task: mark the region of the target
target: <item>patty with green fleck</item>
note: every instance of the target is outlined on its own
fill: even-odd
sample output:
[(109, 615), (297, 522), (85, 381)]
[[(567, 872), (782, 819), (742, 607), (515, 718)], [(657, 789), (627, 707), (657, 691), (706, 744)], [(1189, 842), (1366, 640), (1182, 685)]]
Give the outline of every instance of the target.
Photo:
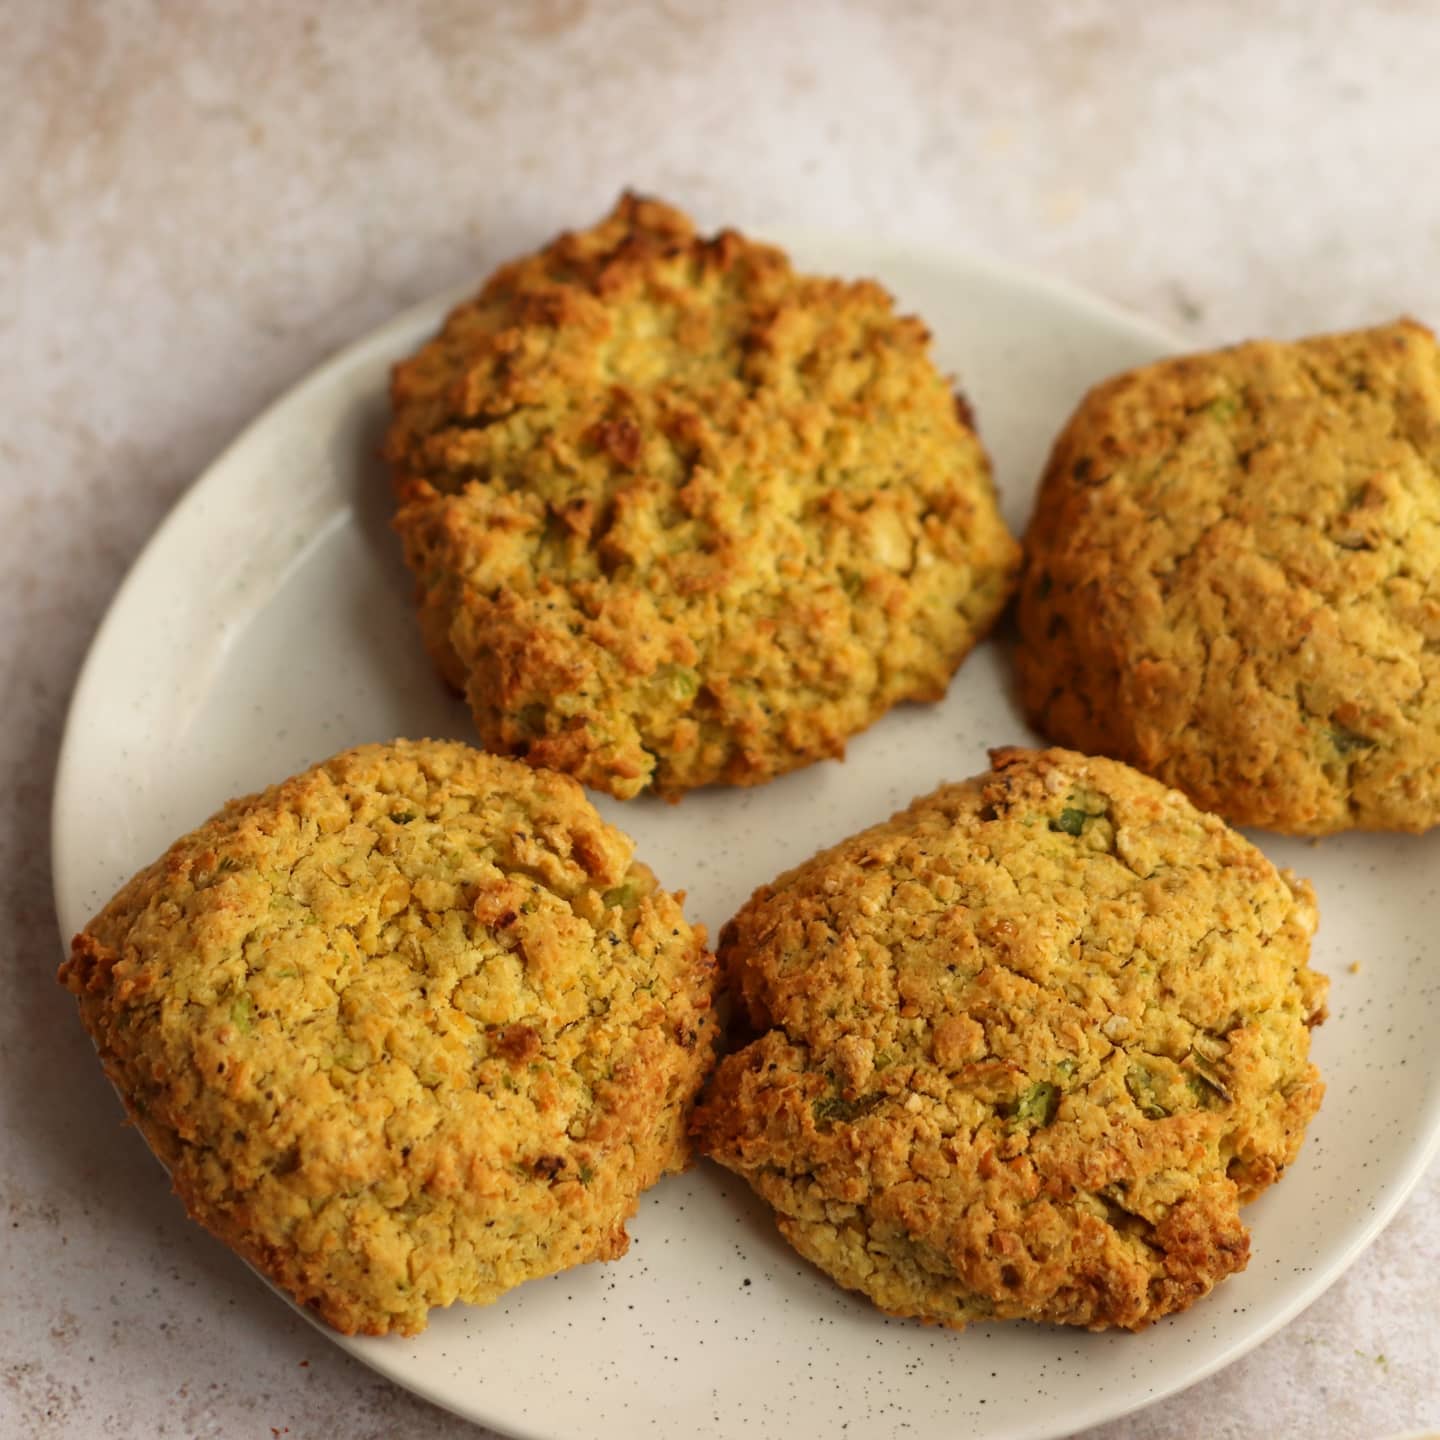
[(1404, 321), (1374, 329), (1289, 343), (1262, 342), (1164, 361), (1109, 380), (1089, 393), (1054, 446), (1026, 536), (1026, 563), (1018, 607), (1020, 696), (1031, 721), (1049, 740), (1133, 763), (1235, 823), (1306, 835), (1365, 828), (1422, 831), (1440, 822), (1440, 348), (1427, 328)]
[(937, 701), (963, 658), (992, 625), (1012, 591), (1020, 555), (998, 512), (988, 464), (964, 404), (930, 358), (928, 333), (877, 285), (797, 275), (782, 252), (728, 231), (704, 239), (678, 210), (628, 194), (604, 221), (504, 267), (392, 376), (393, 419), (386, 447), (399, 503), (394, 522), (416, 580), (422, 635), (442, 674), (467, 698), (486, 747), (563, 771), (624, 799), (649, 788), (670, 796), (710, 783), (750, 785), (844, 750), (846, 741), (902, 700)]
[(716, 967), (702, 931), (634, 856), (630, 840), (602, 821), (574, 780), (450, 742), (398, 742), (353, 749), (260, 794), (233, 802), (132, 879), (76, 939), (59, 978), (75, 995), (108, 1074), (192, 1216), (339, 1331), (418, 1333), (434, 1306), (488, 1302), (528, 1278), (623, 1254), (639, 1193), (687, 1161), (686, 1115), (716, 1053)]
[(1312, 891), (1216, 818), (1127, 766), (1066, 751), (993, 751), (991, 772), (941, 789), (762, 887), (723, 931), (719, 951), (754, 1039), (722, 1061), (692, 1123), (701, 1150), (744, 1177), (773, 1208), (780, 1230), (803, 1256), (886, 1311), (955, 1327), (992, 1318), (1136, 1329), (1188, 1306), (1248, 1261), (1250, 1239), (1238, 1209), (1278, 1179), (1295, 1158), (1323, 1087), (1308, 1057), (1310, 1028), (1323, 1018), (1326, 981), (1306, 963), (1317, 918)]

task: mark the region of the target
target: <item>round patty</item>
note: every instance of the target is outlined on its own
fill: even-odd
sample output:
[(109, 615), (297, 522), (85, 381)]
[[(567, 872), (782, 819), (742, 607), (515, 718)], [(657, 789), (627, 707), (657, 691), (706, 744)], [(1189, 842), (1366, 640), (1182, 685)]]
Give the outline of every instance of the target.
[(133, 879), (75, 940), (60, 979), (76, 996), (109, 1075), (193, 1217), (341, 1332), (419, 1332), (431, 1306), (490, 1301), (525, 1279), (624, 1252), (638, 1193), (686, 1161), (685, 1114), (714, 1056), (714, 957), (619, 832), (603, 823), (574, 781), (448, 742), (400, 742), (356, 748), (258, 795), (233, 802)]
[(1019, 608), (1021, 696), (1032, 722), (1051, 740), (1135, 763), (1235, 822), (1309, 835), (1353, 828), (1423, 830), (1440, 821), (1440, 359), (1433, 334), (1410, 321), (1388, 327), (1290, 344), (1260, 343), (1153, 365), (1102, 384), (1087, 397), (1054, 447), (1026, 539), (1027, 561)]
[(388, 451), (400, 504), (394, 521), (418, 584), (422, 631), (442, 674), (467, 695), (485, 745), (565, 772), (624, 799), (648, 787), (670, 795), (713, 782), (752, 784), (829, 755), (899, 701), (940, 699), (956, 666), (996, 618), (1012, 588), (1019, 552), (998, 514), (987, 461), (960, 402), (930, 360), (925, 327), (896, 313), (879, 285), (797, 276), (782, 253), (727, 231), (705, 240), (677, 210), (628, 195), (605, 221), (501, 269), (474, 300), (453, 311), (439, 336), (394, 371)]
[(1316, 913), (1309, 885), (1277, 871), (1254, 846), (1176, 793), (1120, 764), (1063, 751), (993, 751), (991, 773), (940, 790), (761, 888), (722, 933), (720, 952), (758, 1039), (722, 1062), (693, 1123), (701, 1148), (745, 1179), (774, 1208), (781, 1231), (802, 1255), (888, 1312), (953, 1326), (994, 1318), (1134, 1329), (1187, 1306), (1248, 1261), (1249, 1237), (1237, 1209), (1277, 1179), (1294, 1158), (1323, 1089), (1308, 1056), (1310, 1026), (1322, 1018), (1326, 981), (1306, 966)]

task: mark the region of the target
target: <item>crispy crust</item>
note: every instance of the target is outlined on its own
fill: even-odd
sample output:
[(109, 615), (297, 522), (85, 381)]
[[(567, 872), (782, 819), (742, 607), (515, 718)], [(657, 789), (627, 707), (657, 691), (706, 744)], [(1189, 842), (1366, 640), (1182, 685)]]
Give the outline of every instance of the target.
[(991, 773), (940, 790), (761, 888), (723, 931), (719, 953), (759, 1038), (722, 1062), (692, 1122), (701, 1149), (741, 1175), (774, 1207), (781, 1232), (806, 1257), (889, 1312), (956, 1327), (997, 1317), (1133, 1330), (1186, 1307), (1247, 1261), (1250, 1240), (1237, 1212), (1293, 1161), (1323, 1089), (1308, 1056), (1309, 1027), (1322, 1018), (1326, 981), (1306, 964), (1316, 917), (1312, 892), (1218, 820), (1128, 767), (1063, 751), (993, 751)]
[(1051, 740), (1130, 761), (1235, 822), (1303, 835), (1354, 829), (1424, 830), (1440, 821), (1440, 353), (1429, 330), (1406, 320), (1387, 327), (1289, 344), (1259, 343), (1152, 365), (1102, 384), (1087, 397), (1055, 445), (1026, 538), (1027, 563), (1020, 596), (1017, 665), (1022, 702), (1033, 723)]
[(574, 781), (447, 742), (399, 742), (356, 748), (261, 794), (233, 802), (130, 881), (77, 938), (61, 971), (111, 1078), (192, 1216), (339, 1331), (418, 1333), (433, 1305), (488, 1302), (527, 1278), (623, 1253), (639, 1192), (686, 1162), (685, 1112), (714, 1058), (715, 966), (700, 929), (632, 856), (629, 839), (603, 823)]
[(650, 786), (669, 795), (712, 782), (752, 784), (829, 755), (901, 699), (938, 700), (960, 660), (992, 624), (1013, 587), (1019, 551), (998, 515), (988, 465), (965, 410), (928, 358), (928, 333), (872, 282), (847, 283), (795, 275), (783, 253), (728, 231), (704, 240), (678, 210), (628, 194), (605, 221), (499, 270), (476, 299), (455, 309), (438, 337), (393, 372), (394, 418), (386, 446), (400, 504), (394, 522), (417, 580), (422, 633), (441, 673), (467, 695), (486, 746), (564, 771), (623, 798)]

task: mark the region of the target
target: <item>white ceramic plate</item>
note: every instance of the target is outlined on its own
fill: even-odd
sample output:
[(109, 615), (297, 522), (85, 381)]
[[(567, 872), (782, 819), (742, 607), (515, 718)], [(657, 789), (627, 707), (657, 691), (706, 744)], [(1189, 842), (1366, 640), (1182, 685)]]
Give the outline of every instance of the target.
[[(708, 1164), (664, 1182), (643, 1201), (626, 1259), (530, 1284), (491, 1308), (439, 1312), (421, 1338), (338, 1341), (372, 1367), (452, 1410), (523, 1437), (818, 1436), (999, 1437), (1064, 1435), (1172, 1392), (1238, 1357), (1310, 1303), (1378, 1233), (1422, 1171), (1440, 1126), (1440, 972), (1431, 945), (1440, 928), (1439, 835), (1429, 840), (1354, 836), (1314, 846), (1263, 839), (1268, 853), (1314, 878), (1323, 908), (1317, 963), (1333, 976), (1332, 1017), (1315, 1044), (1330, 1092), (1297, 1166), (1247, 1214), (1255, 1235), (1250, 1268), (1190, 1312), (1134, 1337), (999, 1325), (958, 1334), (887, 1319), (795, 1258), (746, 1188)], [(411, 311), (338, 357), (262, 416), (207, 472), (164, 524), (128, 578), (95, 642), (72, 706), (55, 796), (55, 873), (60, 922), (73, 933), (125, 878), (232, 795), (258, 788), (353, 743), (402, 735), (471, 735), (467, 713), (444, 690), (420, 651), (406, 576), (387, 528), (389, 492), (374, 455), (384, 423), (386, 367), (435, 328), (445, 306), (440, 300)], [(941, 706), (902, 708), (853, 743), (846, 763), (825, 763), (757, 790), (695, 794), (678, 807), (647, 801), (602, 806), (713, 932), (758, 883), (939, 783), (984, 769), (986, 747), (1027, 737), (1010, 697), (1003, 636), (969, 658)], [(812, 238), (791, 246), (808, 267), (877, 275), (932, 325), (942, 365), (955, 371), (975, 404), (1012, 527), (1022, 527), (1050, 438), (1090, 382), (1176, 347), (1167, 336), (1083, 297), (1000, 267)]]

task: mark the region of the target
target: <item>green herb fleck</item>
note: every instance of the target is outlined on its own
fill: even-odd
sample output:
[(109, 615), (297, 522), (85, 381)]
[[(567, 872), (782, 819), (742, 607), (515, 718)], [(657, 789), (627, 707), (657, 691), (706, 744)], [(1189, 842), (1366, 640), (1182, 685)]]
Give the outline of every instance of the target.
[(248, 992), (243, 992), (232, 1001), (229, 1012), (232, 1023), (244, 1034), (249, 1034), (253, 1027), (255, 1016), (254, 1000)]
[(1064, 808), (1059, 817), (1048, 822), (1050, 830), (1067, 834), (1076, 837), (1081, 835), (1087, 821), (1092, 817), (1082, 810), (1071, 807)]
[(406, 811), (398, 812), (391, 816), (395, 823), (403, 825), (411, 823), (416, 817), (416, 812), (408, 810)]
[(1223, 396), (1207, 404), (1205, 411), (1214, 419), (1222, 423), (1233, 419), (1240, 409), (1239, 400), (1233, 396)]
[(1332, 743), (1337, 752), (1343, 755), (1358, 750), (1368, 750), (1376, 748), (1379, 742), (1339, 724), (1333, 724), (1330, 730)]
[(627, 882), (619, 886), (605, 891), (602, 896), (602, 903), (608, 908), (618, 907), (623, 910), (633, 909), (639, 898), (639, 888), (634, 882)]
[(581, 1184), (589, 1186), (594, 1177), (594, 1170), (590, 1165), (583, 1163), (579, 1166), (578, 1173), (578, 1178)]
[(537, 701), (522, 706), (517, 717), (517, 723), (523, 735), (534, 736), (544, 734), (546, 727), (546, 707)]
[(877, 1107), (884, 1098), (882, 1094), (877, 1093), (852, 1101), (840, 1096), (834, 1096), (816, 1100), (812, 1106), (813, 1117), (818, 1124), (849, 1123)]
[(240, 863), (238, 859), (232, 856), (225, 856), (220, 859), (216, 868), (218, 872), (222, 873), (234, 871), (240, 869)]
[(1016, 1108), (1014, 1118), (1017, 1123), (1037, 1127), (1048, 1125), (1053, 1119), (1059, 1104), (1059, 1090), (1056, 1085), (1046, 1082), (1040, 1082), (1031, 1086), (1021, 1095)]
[[(1204, 1087), (1218, 1095), (1227, 1103), (1231, 1101), (1232, 1097), (1220, 1072), (1214, 1064), (1199, 1053), (1192, 1051), (1185, 1063), (1193, 1073), (1193, 1077), (1201, 1082)], [(1208, 1098), (1201, 1094), (1201, 1100)]]
[(1139, 1109), (1147, 1118), (1156, 1119), (1163, 1118), (1170, 1113), (1160, 1102), (1156, 1095), (1157, 1079), (1151, 1072), (1143, 1067), (1138, 1066), (1130, 1068), (1125, 1080), (1126, 1088)]
[(1067, 1058), (1057, 1063), (1056, 1070), (1061, 1078), (1067, 1080), (1073, 1077), (1078, 1067), (1077, 1060)]
[(690, 666), (672, 663), (660, 666), (656, 673), (655, 678), (662, 690), (674, 700), (683, 701), (691, 699), (697, 694), (700, 687), (700, 678), (698, 672)]

